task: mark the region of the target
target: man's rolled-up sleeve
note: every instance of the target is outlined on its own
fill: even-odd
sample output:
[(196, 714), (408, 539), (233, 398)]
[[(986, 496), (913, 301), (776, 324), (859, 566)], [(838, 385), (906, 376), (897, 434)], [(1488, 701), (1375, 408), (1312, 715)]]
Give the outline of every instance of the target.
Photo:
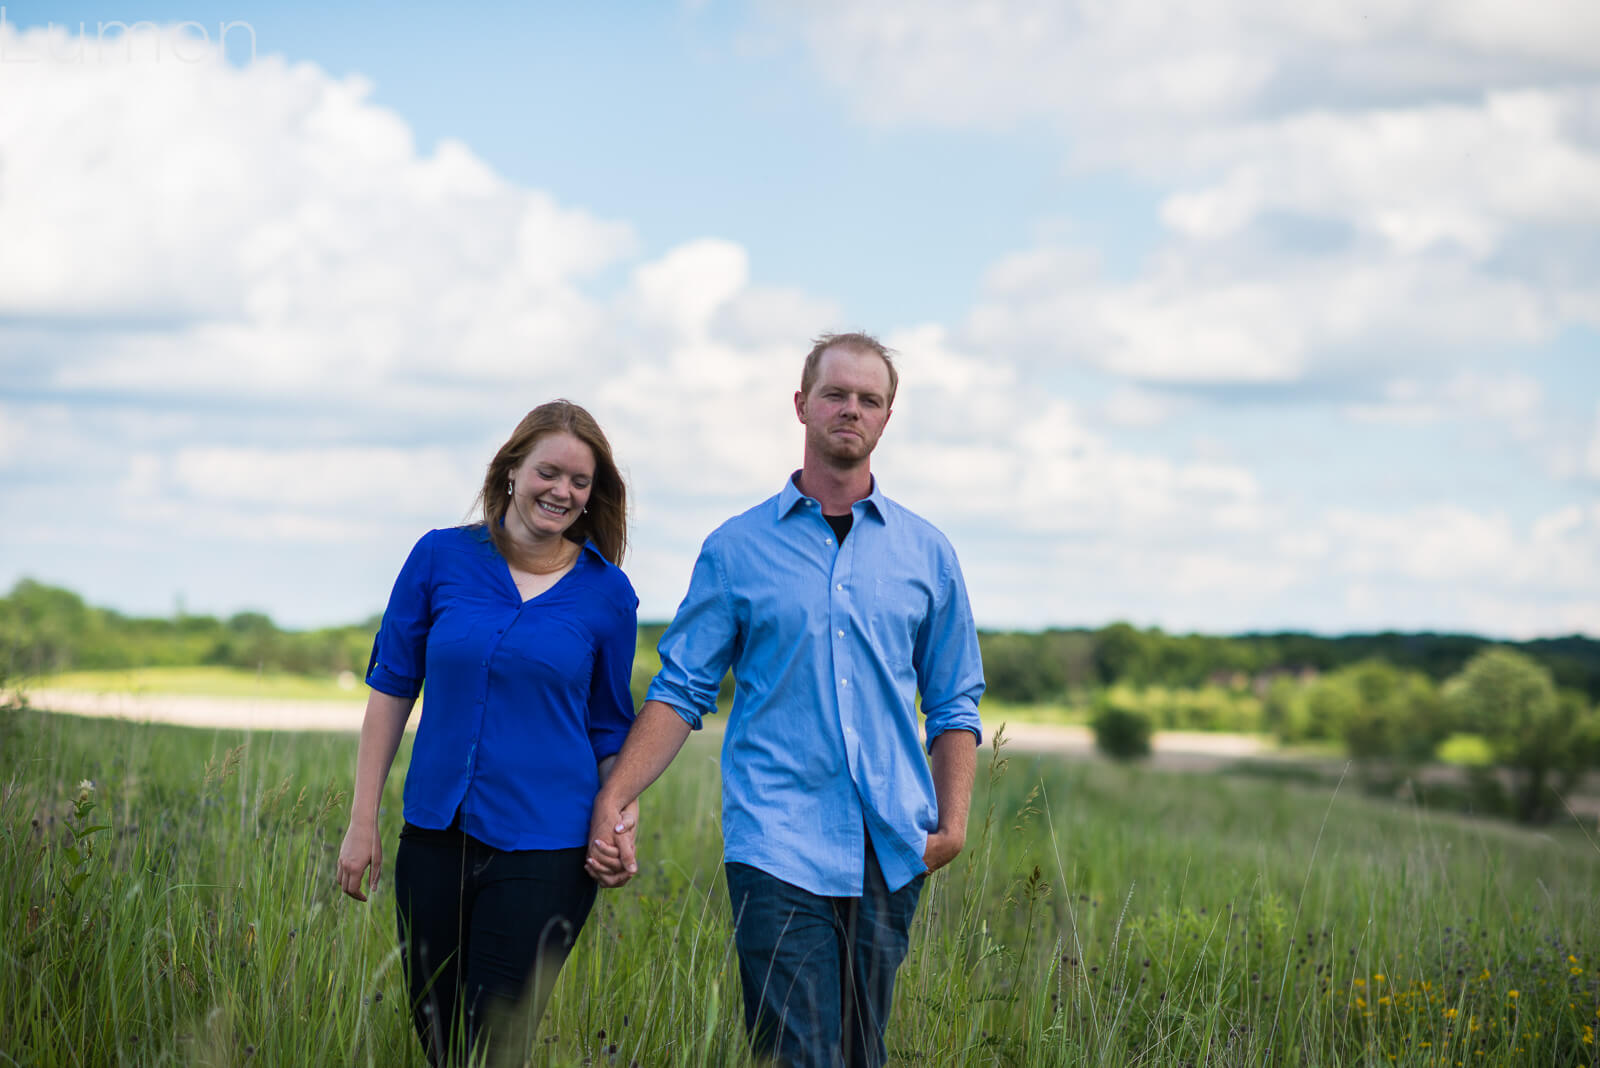
[(693, 729), (701, 729), (703, 716), (714, 712), (721, 681), (732, 663), (738, 630), (725, 577), (717, 561), (712, 539), (706, 540), (697, 559), (686, 596), (657, 646), (662, 666), (648, 688), (647, 699), (660, 701), (672, 707)]
[(951, 729), (970, 730), (981, 745), (983, 732), (977, 706), (985, 687), (980, 648), (964, 580), (953, 550), (947, 549), (932, 610), (917, 633), (913, 654), (925, 723), (926, 746), (931, 750), (935, 738)]

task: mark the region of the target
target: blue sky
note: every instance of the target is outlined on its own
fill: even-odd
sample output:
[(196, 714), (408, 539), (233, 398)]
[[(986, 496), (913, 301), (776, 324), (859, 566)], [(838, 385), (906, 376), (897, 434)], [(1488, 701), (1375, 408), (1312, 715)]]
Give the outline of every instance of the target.
[[(886, 490), (948, 530), (963, 560), (981, 625), (1035, 627), (1129, 620), (1183, 630), (1441, 628), (1517, 636), (1600, 631), (1600, 14), (1580, 0), (1540, 0), (1513, 13), (1447, 3), (1274, 5), (1228, 0), (1200, 20), (1171, 3), (877, 3), (322, 8), (309, 5), (4, 5), (0, 74), (0, 584), (31, 575), (129, 612), (264, 610), (296, 626), (358, 619), (380, 609), (396, 566), (421, 530), (465, 518), (483, 462), (523, 410), (561, 393), (596, 411), (629, 471), (635, 507), (630, 571), (646, 618), (671, 614), (699, 541), (720, 519), (773, 492), (800, 452), (788, 398), (811, 333), (863, 326), (897, 345), (905, 386), (876, 464)], [(231, 30), (226, 57), (208, 54), (187, 22)], [(95, 40), (97, 22), (158, 23), (110, 46)]]

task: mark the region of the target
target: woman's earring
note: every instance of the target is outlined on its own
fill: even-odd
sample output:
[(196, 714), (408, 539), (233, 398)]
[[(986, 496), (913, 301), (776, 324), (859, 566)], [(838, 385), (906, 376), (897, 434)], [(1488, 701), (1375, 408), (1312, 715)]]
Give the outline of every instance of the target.
[(511, 497), (514, 493), (514, 482), (508, 479), (507, 495)]

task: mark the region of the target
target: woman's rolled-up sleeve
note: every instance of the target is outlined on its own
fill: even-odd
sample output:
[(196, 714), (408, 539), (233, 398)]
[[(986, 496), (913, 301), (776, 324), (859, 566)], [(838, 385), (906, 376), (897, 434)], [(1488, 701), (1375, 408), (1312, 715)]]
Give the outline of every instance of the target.
[(629, 608), (616, 607), (612, 620), (599, 642), (591, 678), (591, 688), (588, 709), (588, 735), (597, 763), (619, 752), (635, 716), (631, 688), (632, 671), (637, 642), (637, 598), (633, 597)]
[(432, 621), (433, 535), (431, 531), (416, 543), (397, 577), (374, 642), (365, 680), (372, 689), (397, 697), (414, 698), (420, 693), (426, 673), (426, 645)]

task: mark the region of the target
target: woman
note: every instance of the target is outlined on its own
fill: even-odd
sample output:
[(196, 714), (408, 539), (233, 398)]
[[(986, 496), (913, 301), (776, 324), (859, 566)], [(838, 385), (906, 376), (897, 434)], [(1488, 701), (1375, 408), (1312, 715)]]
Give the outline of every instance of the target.
[(395, 876), (398, 920), (415, 1027), (432, 1064), (458, 1061), (478, 1047), (522, 1061), (555, 978), (594, 902), (597, 882), (619, 884), (631, 859), (612, 849), (592, 877), (584, 869), (592, 798), (619, 751), (633, 716), (629, 686), (635, 644), (637, 597), (618, 565), (626, 543), (625, 488), (603, 433), (588, 411), (563, 400), (530, 411), (495, 455), (483, 483), (481, 524), (431, 531), (418, 542), (398, 575), (366, 673), (370, 694), (360, 739), (351, 821), (338, 858), (342, 890), (360, 901), (377, 885), (384, 855), (377, 822), (380, 796), (409, 715), (426, 679), (428, 691), (410, 759)]

